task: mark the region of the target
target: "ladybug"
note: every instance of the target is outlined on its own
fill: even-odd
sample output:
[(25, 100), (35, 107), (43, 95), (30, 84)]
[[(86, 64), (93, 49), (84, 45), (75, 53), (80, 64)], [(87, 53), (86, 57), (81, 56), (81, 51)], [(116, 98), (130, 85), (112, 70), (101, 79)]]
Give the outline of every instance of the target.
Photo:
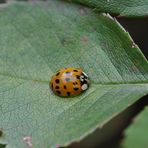
[(81, 70), (83, 69), (77, 68), (63, 68), (61, 69), (56, 73), (52, 76), (52, 79), (50, 83), (51, 88), (53, 92), (59, 96), (67, 97), (68, 96), (74, 96), (79, 94), (87, 89), (89, 85), (89, 81), (88, 76)]

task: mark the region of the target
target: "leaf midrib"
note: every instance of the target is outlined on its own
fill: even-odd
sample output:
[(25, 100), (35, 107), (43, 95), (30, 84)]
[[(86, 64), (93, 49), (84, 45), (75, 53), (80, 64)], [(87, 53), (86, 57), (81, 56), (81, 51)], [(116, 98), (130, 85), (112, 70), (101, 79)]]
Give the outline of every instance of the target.
[[(139, 81), (133, 82), (135, 81), (127, 82), (109, 82), (101, 83), (92, 81), (92, 83), (90, 84), (97, 85), (124, 85), (124, 84), (128, 85), (132, 84), (132, 85), (136, 84), (134, 85), (140, 84), (138, 85), (142, 84), (146, 84), (147, 85), (148, 84), (148, 80), (144, 81)], [(9, 74), (1, 73), (0, 74), (1, 76), (8, 77), (12, 78), (17, 79), (28, 81), (34, 81), (40, 83), (49, 83), (50, 79), (49, 80), (49, 81), (46, 80), (32, 79), (25, 77), (17, 77)]]

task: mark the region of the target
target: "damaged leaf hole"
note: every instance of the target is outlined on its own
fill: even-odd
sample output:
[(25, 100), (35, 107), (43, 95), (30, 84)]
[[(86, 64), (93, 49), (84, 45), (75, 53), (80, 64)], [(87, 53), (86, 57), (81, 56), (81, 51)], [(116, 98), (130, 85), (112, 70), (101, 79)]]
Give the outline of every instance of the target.
[(27, 148), (32, 148), (33, 146), (32, 142), (32, 138), (29, 136), (27, 136), (23, 138), (23, 142), (29, 147)]

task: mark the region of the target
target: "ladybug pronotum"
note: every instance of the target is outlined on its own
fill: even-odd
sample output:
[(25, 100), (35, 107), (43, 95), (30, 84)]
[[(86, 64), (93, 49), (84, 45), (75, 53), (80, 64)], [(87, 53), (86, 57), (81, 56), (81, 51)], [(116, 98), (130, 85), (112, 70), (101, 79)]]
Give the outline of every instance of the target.
[(64, 68), (62, 69), (61, 69), (56, 73), (52, 76), (52, 79), (50, 83), (51, 88), (55, 94), (58, 94), (56, 95), (66, 97), (69, 96), (74, 96), (79, 94), (84, 91), (88, 88), (89, 84), (88, 76), (81, 70), (83, 69), (77, 68)]

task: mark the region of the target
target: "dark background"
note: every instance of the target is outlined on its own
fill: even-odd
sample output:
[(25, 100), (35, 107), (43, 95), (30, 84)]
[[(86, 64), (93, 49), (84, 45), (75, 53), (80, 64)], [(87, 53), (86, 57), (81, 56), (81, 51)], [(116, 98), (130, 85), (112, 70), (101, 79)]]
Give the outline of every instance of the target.
[(148, 17), (144, 17), (146, 18), (119, 18), (117, 19), (120, 23), (130, 34), (134, 41), (140, 48), (145, 56), (146, 57), (148, 58)]

